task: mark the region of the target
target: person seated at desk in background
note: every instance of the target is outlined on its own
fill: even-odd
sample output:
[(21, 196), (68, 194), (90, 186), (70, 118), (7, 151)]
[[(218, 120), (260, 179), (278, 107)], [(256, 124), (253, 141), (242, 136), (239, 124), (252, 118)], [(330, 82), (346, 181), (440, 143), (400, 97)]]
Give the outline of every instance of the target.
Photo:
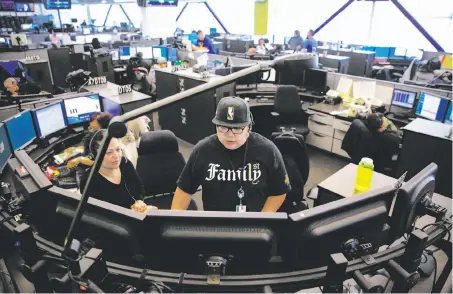
[(303, 44), (303, 39), (300, 35), (300, 31), (298, 30), (297, 29), (294, 33), (294, 36), (290, 38), (289, 42), (288, 40), (287, 48), (291, 50), (297, 50), (302, 48)]
[(307, 34), (307, 38), (304, 40), (303, 45), (303, 49), (307, 49), (307, 52), (311, 52), (315, 51), (317, 46), (317, 42), (314, 38), (314, 32), (313, 30), (309, 30)]
[[(156, 207), (146, 205), (143, 201), (144, 191), (144, 187), (140, 178), (132, 164), (124, 154), (120, 140), (116, 138), (112, 138), (104, 157), (98, 173), (94, 174), (88, 192), (88, 196), (120, 206), (125, 208), (129, 208), (137, 212), (145, 213), (152, 209), (156, 209)], [(94, 159), (100, 150), (102, 141), (107, 134), (107, 130), (98, 130), (98, 131), (90, 133), (90, 137), (87, 138), (89, 142), (89, 151)], [(82, 191), (84, 191), (88, 180), (89, 173), (85, 173), (82, 177), (80, 186)]]
[(18, 83), (16, 79), (12, 77), (10, 77), (4, 80), (3, 84), (6, 90), (6, 95), (9, 96), (18, 96), (19, 94), (19, 88)]
[(371, 132), (375, 132), (377, 131), (382, 133), (386, 133), (398, 136), (400, 135), (400, 131), (392, 121), (381, 114), (374, 113), (367, 116), (367, 123), (368, 127)]
[(268, 53), (268, 50), (266, 46), (265, 42), (263, 38), (260, 38), (258, 41), (258, 45), (256, 47), (256, 54), (260, 54), (264, 55)]
[(193, 49), (194, 51), (199, 50), (208, 50), (210, 54), (216, 54), (216, 52), (213, 44), (209, 37), (205, 36), (204, 32), (201, 30), (199, 30), (198, 33), (198, 38), (197, 42), (198, 46), (195, 46), (194, 44)]
[(270, 44), (269, 39), (265, 38), (267, 39), (264, 39), (265, 47), (268, 51), (273, 50), (276, 48)]
[(232, 97), (225, 97), (219, 102), (213, 122), (216, 126), (217, 133), (202, 140), (195, 146), (177, 182), (177, 186), (172, 203), (172, 210), (186, 210), (192, 196), (201, 184), (204, 210), (209, 211), (232, 211), (243, 212), (248, 211), (277, 212), (286, 198), (286, 194), (291, 188), (281, 153), (271, 141), (256, 133), (251, 132), (252, 118), (248, 104), (242, 98)]

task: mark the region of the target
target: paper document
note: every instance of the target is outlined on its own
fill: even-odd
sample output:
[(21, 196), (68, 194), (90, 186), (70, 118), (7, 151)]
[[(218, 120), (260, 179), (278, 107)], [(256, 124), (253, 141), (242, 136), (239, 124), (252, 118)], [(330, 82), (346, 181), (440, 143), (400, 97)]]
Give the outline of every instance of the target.
[(376, 86), (376, 82), (374, 81), (356, 81), (354, 82), (353, 83), (353, 97), (356, 98), (362, 98), (368, 100), (373, 100), (375, 96)]
[(353, 81), (350, 79), (342, 76), (339, 81), (336, 91), (342, 94), (350, 95), (351, 93), (351, 92)]

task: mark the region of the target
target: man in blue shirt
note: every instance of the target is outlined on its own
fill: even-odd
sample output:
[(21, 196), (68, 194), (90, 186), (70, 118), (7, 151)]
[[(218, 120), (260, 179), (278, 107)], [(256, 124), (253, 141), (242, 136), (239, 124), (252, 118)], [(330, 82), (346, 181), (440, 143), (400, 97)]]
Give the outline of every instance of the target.
[(303, 48), (308, 50), (306, 51), (308, 52), (312, 52), (316, 50), (317, 45), (317, 41), (313, 38), (314, 34), (314, 31), (310, 29), (307, 35), (307, 39), (303, 42)]
[(205, 35), (203, 31), (199, 30), (198, 33), (198, 38), (196, 46), (193, 46), (193, 49), (196, 50), (208, 50), (210, 54), (216, 54), (216, 52), (213, 44), (211, 40), (206, 36)]
[(296, 30), (293, 37), (291, 37), (288, 43), (288, 49), (292, 50), (301, 49), (303, 45), (303, 39), (300, 35), (300, 31), (298, 30)]

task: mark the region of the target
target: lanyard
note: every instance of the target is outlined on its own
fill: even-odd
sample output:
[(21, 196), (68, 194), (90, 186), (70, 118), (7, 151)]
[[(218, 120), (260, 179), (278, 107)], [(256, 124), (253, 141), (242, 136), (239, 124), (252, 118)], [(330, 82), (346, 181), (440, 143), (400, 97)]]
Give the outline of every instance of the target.
[[(238, 178), (239, 184), (240, 185), (238, 191), (237, 190), (237, 195), (239, 199), (239, 205), (242, 206), (242, 199), (244, 198), (245, 194), (244, 190), (243, 189), (242, 181), (239, 176)], [(242, 168), (240, 168), (241, 171), (245, 168), (247, 152), (248, 150), (248, 140), (247, 138), (244, 154), (243, 163)], [(228, 155), (228, 159), (233, 170), (235, 170), (235, 168), (232, 162), (230, 157)]]

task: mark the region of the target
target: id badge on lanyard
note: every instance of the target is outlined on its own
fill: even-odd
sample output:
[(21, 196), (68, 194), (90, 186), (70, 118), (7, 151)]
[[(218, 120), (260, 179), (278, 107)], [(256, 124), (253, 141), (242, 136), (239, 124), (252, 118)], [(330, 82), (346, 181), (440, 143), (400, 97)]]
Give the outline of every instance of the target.
[(236, 212), (246, 212), (246, 205), (242, 205), (242, 199), (243, 199), (245, 194), (241, 186), (237, 192), (237, 193), (239, 200), (239, 205), (236, 206)]

